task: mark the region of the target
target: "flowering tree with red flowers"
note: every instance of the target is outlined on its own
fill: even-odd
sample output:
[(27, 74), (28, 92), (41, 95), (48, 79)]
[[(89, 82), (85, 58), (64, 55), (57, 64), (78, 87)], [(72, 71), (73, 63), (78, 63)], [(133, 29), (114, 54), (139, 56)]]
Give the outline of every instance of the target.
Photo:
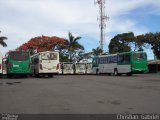
[(37, 52), (47, 51), (50, 51), (54, 49), (57, 45), (62, 47), (64, 46), (64, 42), (65, 42), (63, 38), (55, 37), (56, 36), (51, 37), (45, 36), (39, 36), (31, 39), (26, 43), (25, 43), (17, 48), (16, 50), (32, 50), (30, 49), (35, 50), (36, 48)]

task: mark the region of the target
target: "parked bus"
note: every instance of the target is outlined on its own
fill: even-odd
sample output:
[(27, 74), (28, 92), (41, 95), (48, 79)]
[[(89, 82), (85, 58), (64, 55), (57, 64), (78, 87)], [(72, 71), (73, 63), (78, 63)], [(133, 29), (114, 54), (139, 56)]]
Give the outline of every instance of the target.
[(7, 58), (6, 64), (7, 70), (7, 75), (9, 78), (13, 76), (14, 75), (31, 75), (32, 71), (31, 70), (31, 62), (30, 53), (25, 51), (12, 51), (8, 53)]
[(75, 74), (85, 74), (86, 72), (86, 64), (84, 63), (75, 63)]
[(41, 75), (46, 76), (44, 75), (48, 75), (48, 77), (53, 77), (53, 74), (58, 74), (59, 72), (59, 54), (58, 52), (48, 51), (43, 51), (45, 52), (40, 52), (32, 56), (31, 55), (32, 62), (32, 66), (33, 74), (38, 77)]
[(74, 67), (74, 63), (70, 62), (63, 62), (65, 63), (61, 63), (61, 70), (60, 74), (74, 74), (74, 69), (75, 71)]
[(86, 74), (92, 74), (93, 70), (92, 69), (92, 63), (86, 63)]
[(1, 51), (0, 54), (0, 79), (2, 76), (2, 72), (3, 74), (2, 69), (3, 63), (2, 65), (3, 61), (2, 63), (3, 57)]
[(2, 71), (3, 75), (7, 75), (7, 69), (6, 64), (7, 58), (3, 58), (2, 64), (3, 62), (2, 67), (3, 73)]
[(102, 73), (106, 73), (110, 75), (111, 74), (117, 75), (126, 74), (129, 76), (130, 76), (135, 73), (146, 73), (148, 71), (147, 62), (147, 54), (144, 52), (126, 52), (122, 53), (108, 55), (104, 55), (93, 58), (93, 62), (92, 60), (93, 66), (93, 73), (99, 74)]

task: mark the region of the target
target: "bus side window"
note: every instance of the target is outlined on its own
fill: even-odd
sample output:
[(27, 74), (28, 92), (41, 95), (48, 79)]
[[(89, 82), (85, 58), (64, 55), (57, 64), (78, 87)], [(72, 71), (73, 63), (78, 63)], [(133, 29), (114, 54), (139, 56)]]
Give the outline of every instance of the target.
[(118, 63), (123, 63), (124, 59), (123, 55), (118, 55)]
[(113, 63), (116, 63), (117, 61), (117, 56), (113, 56)]
[(110, 56), (108, 56), (108, 63), (110, 63)]
[(131, 55), (128, 54), (124, 55), (124, 62), (128, 63), (129, 61), (130, 63), (130, 56)]

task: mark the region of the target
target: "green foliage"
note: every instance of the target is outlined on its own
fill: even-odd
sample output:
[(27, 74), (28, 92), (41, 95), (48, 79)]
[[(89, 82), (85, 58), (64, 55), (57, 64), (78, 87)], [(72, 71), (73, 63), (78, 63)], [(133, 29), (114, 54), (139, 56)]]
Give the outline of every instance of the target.
[(92, 49), (92, 52), (93, 56), (97, 56), (102, 54), (103, 52), (103, 50), (99, 47), (95, 48), (97, 49)]
[(65, 40), (65, 43), (64, 48), (68, 51), (65, 53), (70, 55), (69, 56), (70, 62), (74, 61), (72, 60), (76, 58), (74, 58), (77, 54), (77, 52), (75, 51), (84, 50), (84, 47), (80, 44), (78, 42), (79, 39), (81, 39), (81, 37), (75, 37), (72, 35), (73, 34), (69, 32), (68, 35), (68, 40)]
[(147, 45), (151, 46), (151, 50), (152, 48), (154, 55), (158, 58), (156, 59), (160, 59), (160, 32), (154, 33), (148, 33), (136, 36), (135, 37), (133, 32), (128, 32), (130, 33), (125, 33), (116, 35), (114, 38), (112, 38), (109, 44), (109, 53), (113, 54), (114, 53), (123, 52), (127, 52), (132, 50), (135, 51), (143, 51), (143, 47), (146, 47)]
[(131, 32), (127, 33), (125, 33), (116, 35), (115, 37), (111, 39), (111, 41), (109, 45), (109, 53), (112, 54), (120, 52), (127, 52), (131, 51), (131, 47), (129, 46), (130, 44), (134, 39), (134, 34)]
[(160, 60), (160, 32), (156, 32), (158, 33), (147, 33), (145, 36), (145, 41), (144, 42), (150, 45), (152, 50), (153, 50), (153, 52), (158, 60), (159, 58)]
[(132, 40), (132, 44), (134, 45), (134, 51), (143, 51), (143, 47), (144, 45), (145, 39), (144, 35), (137, 35), (139, 36), (135, 36), (133, 42)]
[(60, 52), (59, 56), (60, 58), (60, 62), (68, 62), (71, 61), (67, 58), (69, 57), (67, 56), (61, 52)]
[[(8, 39), (6, 38), (8, 37), (0, 36), (0, 45), (4, 46), (2, 47), (7, 47), (7, 45), (5, 41), (3, 41)], [(1, 30), (0, 32), (1, 34)]]

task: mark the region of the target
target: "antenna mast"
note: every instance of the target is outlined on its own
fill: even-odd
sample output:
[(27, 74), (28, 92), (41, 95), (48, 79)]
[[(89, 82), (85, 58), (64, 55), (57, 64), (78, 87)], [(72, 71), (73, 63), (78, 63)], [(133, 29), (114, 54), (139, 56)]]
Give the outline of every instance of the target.
[(98, 0), (94, 3), (99, 5), (99, 10), (100, 16), (98, 18), (99, 22), (100, 21), (99, 25), (100, 29), (100, 47), (102, 50), (103, 52), (103, 47), (105, 39), (105, 35), (106, 21), (109, 20), (109, 17), (105, 15), (105, 0)]

